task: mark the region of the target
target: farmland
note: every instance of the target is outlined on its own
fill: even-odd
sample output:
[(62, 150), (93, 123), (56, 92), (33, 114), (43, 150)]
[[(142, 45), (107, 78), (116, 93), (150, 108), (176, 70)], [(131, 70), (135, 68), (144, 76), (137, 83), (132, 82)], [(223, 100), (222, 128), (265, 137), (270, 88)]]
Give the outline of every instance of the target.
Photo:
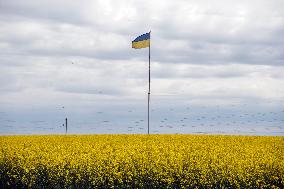
[(43, 136), (0, 136), (0, 180), (1, 188), (284, 188), (284, 137), (262, 136), (234, 136), (212, 135), (47, 135)]

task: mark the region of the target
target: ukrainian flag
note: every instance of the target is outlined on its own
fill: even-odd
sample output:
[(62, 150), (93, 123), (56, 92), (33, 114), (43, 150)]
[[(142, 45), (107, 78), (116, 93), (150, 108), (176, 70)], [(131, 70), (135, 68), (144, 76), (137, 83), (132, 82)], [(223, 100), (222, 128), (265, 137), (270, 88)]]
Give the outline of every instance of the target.
[(138, 49), (143, 48), (149, 47), (150, 45), (150, 32), (148, 33), (146, 33), (138, 37), (134, 40), (132, 42), (132, 48)]

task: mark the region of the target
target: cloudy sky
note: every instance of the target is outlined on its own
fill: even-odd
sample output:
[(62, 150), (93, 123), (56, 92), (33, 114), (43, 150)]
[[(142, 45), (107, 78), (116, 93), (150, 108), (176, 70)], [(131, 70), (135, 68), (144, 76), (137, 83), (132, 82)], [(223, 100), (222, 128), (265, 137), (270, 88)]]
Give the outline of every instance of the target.
[(64, 118), (68, 116), (70, 133), (146, 133), (148, 65), (148, 49), (131, 49), (131, 41), (138, 36), (151, 30), (151, 133), (210, 133), (245, 134), (284, 135), (284, 0), (220, 0), (216, 1), (204, 0), (197, 1), (189, 0), (154, 0), (150, 1), (134, 0), (84, 0), (80, 1), (60, 0), (27, 0), (23, 1), (13, 0), (0, 0), (0, 134), (29, 134), (64, 133)]

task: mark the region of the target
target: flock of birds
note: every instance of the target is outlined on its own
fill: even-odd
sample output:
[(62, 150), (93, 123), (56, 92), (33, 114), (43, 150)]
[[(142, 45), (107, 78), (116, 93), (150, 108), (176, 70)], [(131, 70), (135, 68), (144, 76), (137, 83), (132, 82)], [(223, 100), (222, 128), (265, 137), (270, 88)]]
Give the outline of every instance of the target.
[[(150, 133), (229, 133), (227, 134), (266, 133), (270, 134), (277, 133), (284, 136), (284, 110), (265, 111), (249, 110), (244, 106), (248, 106), (244, 103), (243, 108), (236, 105), (230, 105), (231, 108), (218, 106), (214, 107), (208, 106), (194, 106), (178, 108), (151, 109)], [(73, 119), (72, 120), (69, 125), (69, 130), (73, 133), (81, 132), (90, 133), (146, 133), (147, 129), (147, 119), (141, 118), (141, 111), (135, 111), (135, 109), (127, 109), (129, 110), (120, 111), (120, 115), (118, 116), (112, 114), (107, 111), (96, 111), (92, 121), (89, 119), (85, 121)], [(31, 133), (36, 132), (43, 133), (47, 132), (56, 133), (64, 132), (65, 130), (61, 128), (65, 122), (65, 117), (63, 117), (60, 124), (46, 120), (31, 120), (27, 123), (14, 119), (7, 119), (6, 112), (0, 112), (0, 133), (11, 133), (15, 132), (24, 133)], [(66, 109), (63, 105), (60, 109)]]
[[(236, 113), (228, 112), (227, 113), (221, 112), (207, 112), (205, 109), (208, 107), (203, 106), (204, 111), (201, 111), (201, 113), (194, 113), (188, 106), (184, 112), (177, 110), (178, 115), (173, 117), (169, 112), (173, 112), (177, 111), (172, 108), (169, 109), (167, 115), (169, 116), (158, 116), (154, 119), (153, 123), (154, 129), (152, 129), (152, 133), (163, 133), (163, 131), (167, 131), (177, 133), (182, 133), (188, 131), (192, 133), (227, 133), (221, 129), (224, 128), (230, 128), (225, 130), (232, 130), (229, 132), (238, 133), (253, 133), (257, 131), (261, 127), (268, 132), (272, 132), (276, 130), (280, 133), (284, 133), (284, 110), (281, 111), (257, 112), (244, 113), (240, 112)], [(131, 132), (135, 131), (135, 127), (136, 128), (144, 130), (146, 125), (143, 120), (135, 120), (132, 124), (136, 126), (129, 126), (127, 131)]]
[[(246, 133), (268, 133), (272, 134), (274, 132), (284, 136), (284, 110), (276, 110), (272, 111), (256, 108), (249, 110), (250, 105), (246, 104), (232, 104), (228, 106), (189, 106), (181, 108), (175, 108), (171, 107), (155, 109), (151, 109), (150, 126), (150, 133), (227, 133), (231, 134)], [(82, 132), (89, 133), (98, 133), (98, 131), (105, 133), (146, 133), (147, 129), (147, 119), (141, 117), (144, 113), (142, 110), (138, 111), (134, 109), (127, 109), (129, 110), (119, 111), (119, 115), (107, 111), (97, 111), (84, 122), (84, 116), (75, 118), (71, 115), (68, 116), (72, 119), (69, 125), (71, 132), (78, 133)], [(42, 120), (34, 120), (36, 116), (31, 116), (31, 121), (16, 119), (8, 113), (2, 111), (0, 114), (0, 134), (31, 133), (60, 133), (65, 132), (64, 128), (66, 113), (63, 117), (62, 113), (54, 114), (55, 120), (50, 119)], [(65, 107), (62, 106), (56, 109), (66, 112)], [(103, 94), (103, 91), (97, 91), (97, 94)], [(70, 64), (76, 64), (72, 60)]]

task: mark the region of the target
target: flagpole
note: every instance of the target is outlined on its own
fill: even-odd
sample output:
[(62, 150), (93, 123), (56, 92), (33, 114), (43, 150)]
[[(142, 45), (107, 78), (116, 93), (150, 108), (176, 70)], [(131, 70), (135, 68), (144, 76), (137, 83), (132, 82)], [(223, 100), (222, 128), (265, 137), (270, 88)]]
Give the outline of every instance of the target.
[[(150, 105), (150, 46), (151, 38), (150, 36), (149, 43), (149, 82), (148, 97), (148, 134), (149, 134), (150, 120), (149, 122), (150, 111), (149, 113)], [(151, 30), (150, 33), (151, 35)]]

